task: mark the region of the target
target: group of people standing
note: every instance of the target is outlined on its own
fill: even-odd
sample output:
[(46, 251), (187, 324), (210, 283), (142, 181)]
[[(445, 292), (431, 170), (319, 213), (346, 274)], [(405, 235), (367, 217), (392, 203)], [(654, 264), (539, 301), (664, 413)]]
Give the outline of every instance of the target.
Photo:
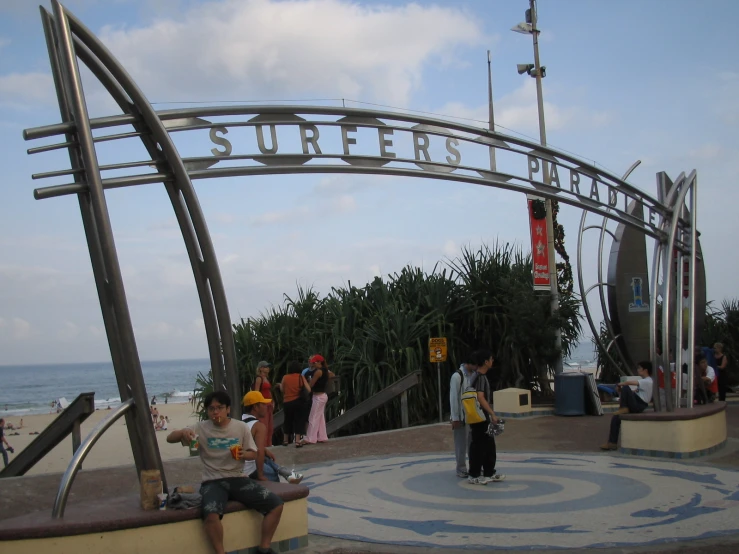
[[(304, 369), (298, 361), (290, 362), (287, 372), (280, 381), (273, 386), (283, 395), (283, 405), (285, 416), (283, 427), (283, 445), (288, 446), (292, 441), (298, 447), (327, 441), (325, 414), (329, 385), (334, 376), (322, 355), (316, 354), (309, 358), (309, 366)], [(269, 376), (272, 366), (268, 361), (260, 361), (258, 366), (251, 390), (260, 392), (264, 398), (271, 401), (258, 421), (263, 423), (267, 431), (266, 446), (271, 446), (274, 429), (273, 417), (275, 404), (272, 392), (273, 385), (270, 381)]]
[[(450, 397), (451, 423), (454, 435), (456, 466), (456, 473), (459, 478), (466, 478), (470, 484), (483, 485), (504, 480), (506, 476), (496, 472), (497, 455), (495, 437), (491, 430), (491, 424), (498, 424), (499, 420), (492, 408), (491, 388), (487, 376), (495, 360), (490, 350), (481, 349), (469, 355), (470, 361), (461, 364), (459, 370), (452, 375), (450, 382)], [(465, 391), (476, 390), (476, 397), (483, 414), (484, 420), (476, 423), (467, 423), (462, 397)], [(466, 462), (469, 450), (469, 468)]]

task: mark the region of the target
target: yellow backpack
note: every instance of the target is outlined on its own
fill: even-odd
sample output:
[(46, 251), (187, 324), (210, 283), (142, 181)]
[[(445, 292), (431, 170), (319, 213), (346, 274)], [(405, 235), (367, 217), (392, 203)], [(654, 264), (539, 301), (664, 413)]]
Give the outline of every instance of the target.
[(487, 420), (478, 399), (476, 387), (476, 380), (479, 375), (478, 373), (472, 378), (470, 379), (461, 396), (463, 409), (465, 416), (465, 420), (467, 424), (476, 424)]

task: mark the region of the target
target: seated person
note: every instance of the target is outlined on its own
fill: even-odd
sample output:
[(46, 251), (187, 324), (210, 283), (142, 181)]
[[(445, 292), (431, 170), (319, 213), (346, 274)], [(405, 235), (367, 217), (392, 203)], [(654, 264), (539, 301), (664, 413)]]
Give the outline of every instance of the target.
[[(715, 399), (718, 392), (718, 382), (714, 368), (708, 365), (708, 360), (704, 357), (698, 358), (698, 374), (700, 381), (696, 387), (696, 400), (699, 404), (712, 403)], [(703, 386), (700, 386), (701, 382)]]
[(230, 396), (223, 391), (214, 391), (205, 396), (203, 403), (207, 410), (208, 420), (199, 422), (190, 427), (174, 431), (167, 436), (167, 442), (188, 445), (193, 439), (198, 438), (200, 459), (203, 465), (202, 484), (200, 490), (202, 497), (202, 516), (206, 534), (216, 554), (224, 554), (222, 519), (228, 500), (236, 500), (248, 508), (256, 510), (263, 514), (260, 543), (257, 553), (274, 553), (270, 546), (273, 535), (280, 521), (283, 509), (283, 500), (243, 474), (243, 461), (257, 458), (256, 445), (248, 428), (243, 422), (230, 418)]
[(156, 425), (155, 430), (159, 431), (162, 430), (167, 430), (168, 428), (168, 421), (166, 420), (164, 415), (160, 415), (159, 420)]
[(270, 480), (279, 483), (279, 476), (284, 477), (290, 484), (299, 484), (303, 478), (302, 474), (290, 471), (276, 463), (274, 454), (266, 446), (267, 427), (258, 420), (267, 412), (267, 407), (272, 401), (266, 398), (258, 391), (250, 391), (242, 398), (245, 411), (241, 418), (249, 427), (257, 448), (257, 455), (255, 460), (247, 460), (244, 464), (244, 473), (254, 480)]
[[(620, 433), (621, 419), (619, 415), (629, 413), (642, 413), (647, 407), (652, 398), (653, 386), (653, 382), (651, 377), (652, 369), (652, 363), (649, 361), (642, 361), (637, 366), (638, 379), (631, 379), (618, 384), (620, 395), (620, 408), (612, 418), (610, 428), (608, 442), (600, 447), (603, 450), (616, 450), (618, 447), (618, 438)], [(636, 393), (631, 389), (632, 385), (636, 387)]]

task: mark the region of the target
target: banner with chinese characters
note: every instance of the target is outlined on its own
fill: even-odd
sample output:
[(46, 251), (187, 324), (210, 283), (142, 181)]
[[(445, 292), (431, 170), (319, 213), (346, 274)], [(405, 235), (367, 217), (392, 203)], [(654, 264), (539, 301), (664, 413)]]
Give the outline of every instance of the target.
[(548, 239), (546, 219), (545, 203), (543, 199), (527, 196), (527, 201), (529, 216), (530, 229), (533, 272), (533, 282), (534, 290), (550, 291), (549, 257), (548, 248)]

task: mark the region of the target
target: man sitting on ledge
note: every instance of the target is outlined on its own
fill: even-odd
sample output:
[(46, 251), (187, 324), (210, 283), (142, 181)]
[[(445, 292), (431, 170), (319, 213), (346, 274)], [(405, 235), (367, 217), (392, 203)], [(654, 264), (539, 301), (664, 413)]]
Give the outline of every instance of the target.
[(167, 436), (167, 442), (188, 445), (193, 439), (198, 438), (200, 458), (203, 464), (202, 483), (200, 490), (202, 497), (202, 517), (204, 521), (206, 534), (217, 554), (224, 554), (222, 518), (228, 501), (235, 500), (263, 514), (260, 545), (257, 551), (263, 553), (274, 553), (270, 546), (272, 538), (282, 515), (283, 501), (276, 495), (242, 474), (244, 460), (256, 460), (257, 448), (247, 424), (230, 418), (230, 396), (222, 391), (215, 391), (205, 397), (204, 404), (209, 418), (190, 427), (174, 431)]
[[(610, 426), (609, 441), (600, 447), (603, 450), (618, 450), (618, 438), (620, 433), (621, 421), (620, 415), (628, 413), (642, 413), (647, 407), (652, 398), (653, 386), (653, 382), (651, 377), (652, 369), (652, 363), (649, 361), (642, 361), (637, 366), (638, 379), (632, 379), (621, 383), (617, 385), (620, 393), (620, 408), (612, 418)], [(635, 393), (630, 386), (638, 387)]]

